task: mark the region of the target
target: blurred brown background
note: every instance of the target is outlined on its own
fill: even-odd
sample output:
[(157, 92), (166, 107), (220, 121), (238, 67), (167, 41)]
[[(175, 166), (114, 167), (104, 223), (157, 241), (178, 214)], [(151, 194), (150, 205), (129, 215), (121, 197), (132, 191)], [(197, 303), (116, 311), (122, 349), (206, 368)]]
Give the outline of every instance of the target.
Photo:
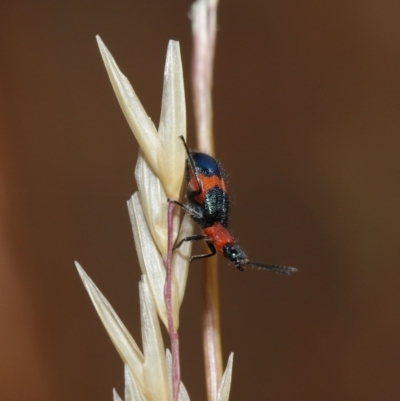
[[(217, 154), (228, 172), (233, 201), (232, 230), (255, 261), (298, 266), (300, 273), (289, 278), (258, 271), (240, 273), (221, 259), (220, 272), (224, 358), (233, 350), (235, 355), (231, 400), (400, 400), (400, 290), (399, 152), (400, 110), (400, 7), (397, 1), (311, 1), (267, 2), (223, 0), (220, 7), (214, 94)], [(191, 50), (191, 30), (187, 15), (191, 1), (105, 1), (2, 1), (0, 7), (0, 323), (0, 399), (4, 401), (25, 400), (111, 400), (113, 387), (123, 394), (123, 365), (102, 327), (72, 263), (78, 259), (120, 315), (140, 344), (138, 289), (139, 271), (125, 202), (135, 190), (133, 172), (138, 148), (115, 99), (94, 39), (99, 33), (137, 92), (149, 115), (158, 123), (167, 39), (180, 40), (187, 86), (189, 145), (195, 146), (189, 79)], [(181, 339), (183, 380), (193, 401), (205, 400), (200, 327), (201, 287), (200, 264), (192, 266), (182, 312)]]

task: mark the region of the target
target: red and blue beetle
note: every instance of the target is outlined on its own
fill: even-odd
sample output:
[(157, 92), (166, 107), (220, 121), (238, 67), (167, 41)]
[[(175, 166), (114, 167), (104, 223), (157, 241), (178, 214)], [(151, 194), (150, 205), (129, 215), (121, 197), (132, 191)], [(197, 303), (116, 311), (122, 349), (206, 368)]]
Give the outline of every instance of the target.
[(251, 262), (235, 240), (228, 228), (230, 201), (227, 191), (224, 172), (221, 166), (216, 159), (204, 153), (198, 152), (190, 152), (184, 139), (181, 135), (182, 141), (187, 153), (186, 170), (186, 178), (188, 185), (187, 195), (188, 204), (183, 204), (175, 200), (169, 200), (177, 204), (190, 214), (191, 218), (202, 227), (203, 234), (187, 236), (175, 245), (174, 249), (178, 248), (185, 242), (199, 240), (204, 240), (210, 249), (211, 253), (192, 256), (191, 261), (197, 259), (206, 258), (215, 255), (217, 250), (233, 263), (238, 270), (243, 271), (247, 266), (270, 270), (282, 274), (288, 275), (298, 270), (293, 267), (286, 267), (277, 265), (263, 264)]

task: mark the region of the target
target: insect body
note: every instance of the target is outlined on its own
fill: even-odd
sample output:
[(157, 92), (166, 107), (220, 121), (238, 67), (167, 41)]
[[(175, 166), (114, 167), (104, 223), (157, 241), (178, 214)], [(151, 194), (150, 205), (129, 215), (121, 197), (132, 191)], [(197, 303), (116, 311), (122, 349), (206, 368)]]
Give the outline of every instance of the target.
[(190, 214), (193, 220), (200, 225), (203, 231), (203, 235), (194, 235), (183, 238), (173, 249), (179, 248), (186, 241), (205, 240), (211, 252), (212, 253), (192, 256), (191, 260), (209, 257), (215, 255), (217, 250), (233, 263), (235, 267), (242, 271), (248, 266), (266, 269), (279, 273), (287, 275), (298, 270), (296, 268), (273, 265), (267, 265), (256, 263), (249, 261), (246, 255), (236, 242), (232, 235), (228, 229), (228, 223), (230, 203), (223, 170), (220, 164), (212, 157), (204, 153), (196, 152), (190, 152), (183, 137), (181, 136), (182, 141), (185, 147), (188, 156), (186, 164), (186, 179), (188, 183), (187, 197), (188, 203), (184, 204), (177, 201), (172, 201), (179, 205)]

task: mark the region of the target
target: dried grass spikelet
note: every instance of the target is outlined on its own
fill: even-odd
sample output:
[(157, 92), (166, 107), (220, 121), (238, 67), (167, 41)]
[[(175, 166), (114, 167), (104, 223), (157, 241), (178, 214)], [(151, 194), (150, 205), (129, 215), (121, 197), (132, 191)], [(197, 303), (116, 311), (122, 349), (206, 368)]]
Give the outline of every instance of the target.
[[(112, 341), (125, 364), (125, 401), (172, 401), (173, 397), (171, 371), (171, 355), (164, 348), (158, 316), (168, 328), (164, 295), (165, 273), (164, 263), (167, 249), (167, 196), (178, 200), (184, 172), (185, 152), (178, 135), (186, 136), (185, 104), (184, 99), (182, 70), (178, 42), (169, 42), (165, 71), (161, 118), (158, 133), (126, 78), (120, 71), (111, 55), (99, 37), (96, 37), (112, 84), (125, 115), (141, 147), (135, 173), (139, 189), (128, 202), (128, 207), (139, 261), (143, 275), (139, 287), (143, 351), (142, 352), (109, 303), (77, 262), (76, 265), (81, 278), (100, 317)], [(173, 253), (172, 264), (173, 268), (172, 285), (172, 310), (174, 330), (179, 326), (179, 308), (184, 296), (191, 248), (191, 243), (187, 243)], [(215, 401), (228, 401), (231, 380), (233, 355), (231, 355)], [(194, 229), (190, 216), (185, 215), (180, 226), (178, 212), (174, 217), (174, 239), (190, 235)], [(178, 401), (191, 401), (183, 384), (179, 382)], [(121, 401), (119, 395), (114, 391), (114, 401)]]
[[(158, 313), (165, 326), (168, 327), (164, 295), (164, 287), (166, 274), (164, 264), (161, 256), (152, 240), (150, 232), (145, 219), (138, 192), (136, 192), (128, 202), (129, 215), (130, 215), (137, 253), (142, 272), (148, 277), (157, 308)], [(173, 318), (175, 329), (179, 327), (179, 307), (183, 299), (185, 290), (189, 264), (188, 263), (191, 251), (191, 245), (182, 247), (174, 253), (172, 263), (173, 267), (172, 290), (172, 304)], [(179, 239), (192, 234), (193, 229), (193, 225), (189, 216), (185, 215), (182, 222), (179, 237)]]
[[(169, 41), (165, 69), (160, 121), (158, 133), (129, 82), (119, 69), (111, 54), (97, 35), (97, 42), (111, 82), (124, 114), (140, 146), (140, 151), (135, 171), (138, 191), (127, 203), (142, 272), (148, 276), (149, 282), (156, 304), (159, 316), (167, 327), (167, 316), (163, 291), (165, 280), (165, 271), (164, 262), (167, 255), (168, 237), (167, 214), (167, 198), (179, 199), (184, 172), (186, 153), (178, 136), (186, 137), (186, 110), (182, 66), (178, 41)], [(177, 330), (179, 323), (179, 306), (183, 298), (187, 278), (188, 260), (191, 250), (191, 244), (175, 252), (173, 263), (174, 276), (172, 282), (172, 306), (174, 326)], [(187, 216), (183, 221), (180, 237), (190, 235), (192, 228), (190, 220)], [(176, 209), (173, 224), (173, 239), (175, 242), (179, 229), (179, 210)]]
[[(146, 276), (143, 275), (139, 287), (142, 332), (143, 354), (111, 306), (80, 265), (76, 261), (76, 267), (88, 293), (109, 335), (125, 365), (125, 401), (172, 401), (171, 378), (171, 359), (168, 349), (166, 356), (163, 344), (160, 327), (153, 298)], [(228, 401), (232, 371), (233, 356), (231, 353), (221, 384), (216, 401)], [(189, 397), (183, 383), (180, 384), (179, 401), (190, 401)], [(114, 401), (121, 400), (114, 389)]]
[[(120, 105), (130, 127), (137, 140), (149, 167), (160, 182), (166, 197), (173, 199), (179, 199), (184, 172), (185, 152), (181, 142), (177, 139), (181, 135), (186, 139), (186, 110), (182, 68), (179, 43), (171, 40), (168, 45), (167, 56), (164, 74), (164, 82), (160, 121), (158, 131), (147, 114), (126, 77), (122, 74), (109, 51), (97, 35), (97, 42), (111, 82)], [(154, 199), (148, 197), (155, 193), (160, 194), (161, 190), (157, 188), (150, 194), (145, 191), (139, 191), (146, 218), (155, 241), (161, 253), (165, 259), (167, 252), (167, 240), (166, 209), (163, 204), (154, 217), (151, 205), (159, 200), (160, 196)], [(143, 176), (139, 165), (136, 170), (136, 177)], [(139, 179), (138, 185), (146, 185), (146, 179)], [(147, 200), (143, 202), (143, 196), (147, 196)]]
[(164, 76), (164, 85), (162, 99), (161, 115), (158, 132), (143, 107), (126, 77), (122, 74), (110, 53), (98, 35), (97, 38), (98, 45), (112, 85), (123, 112), (149, 164), (161, 182), (168, 198), (179, 199), (184, 170), (185, 152), (179, 140), (171, 140), (172, 135), (175, 139), (182, 134), (186, 139), (186, 112), (184, 88), (179, 43), (175, 41), (169, 41)]

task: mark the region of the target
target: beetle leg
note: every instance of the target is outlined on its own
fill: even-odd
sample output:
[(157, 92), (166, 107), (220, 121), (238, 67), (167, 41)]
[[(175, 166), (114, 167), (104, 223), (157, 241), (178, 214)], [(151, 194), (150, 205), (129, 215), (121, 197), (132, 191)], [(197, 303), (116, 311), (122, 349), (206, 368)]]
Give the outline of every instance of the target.
[(201, 240), (206, 238), (206, 236), (202, 235), (191, 235), (193, 236), (188, 236), (183, 238), (179, 243), (174, 246), (173, 250), (180, 248), (183, 243), (191, 241)]
[(209, 248), (211, 252), (212, 253), (206, 254), (196, 255), (192, 256), (190, 261), (192, 262), (193, 260), (207, 258), (215, 255), (216, 254), (216, 250), (215, 245), (211, 242), (206, 240), (206, 243)]
[(196, 210), (186, 205), (179, 202), (179, 201), (168, 199), (168, 202), (171, 202), (176, 204), (181, 207), (184, 211), (190, 214), (190, 215), (198, 218), (201, 219), (203, 218), (203, 215)]

